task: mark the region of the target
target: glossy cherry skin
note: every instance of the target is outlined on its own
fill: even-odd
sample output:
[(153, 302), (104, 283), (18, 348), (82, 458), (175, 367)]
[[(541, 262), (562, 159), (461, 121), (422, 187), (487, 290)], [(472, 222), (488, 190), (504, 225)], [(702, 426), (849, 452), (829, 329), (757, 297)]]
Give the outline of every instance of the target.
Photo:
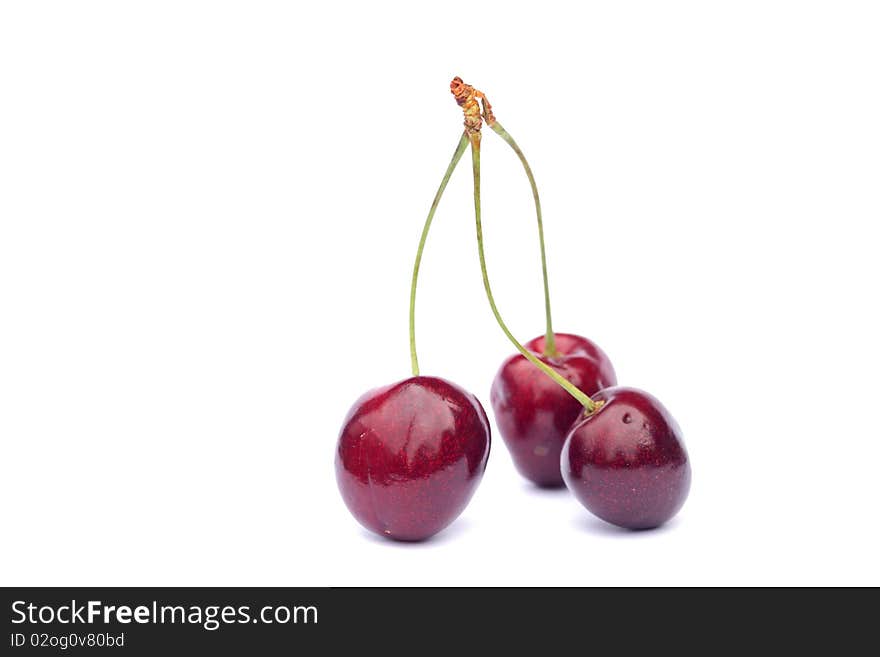
[(628, 529), (645, 529), (659, 526), (674, 516), (684, 504), (690, 488), (691, 469), (679, 427), (674, 419), (656, 398), (640, 390), (624, 387), (613, 387), (601, 391), (591, 398), (602, 405), (592, 414), (581, 417), (571, 428), (562, 451), (561, 466), (566, 485), (586, 508), (605, 521)]
[[(537, 485), (545, 487), (562, 486), (564, 482), (559, 467), (561, 450), (567, 433), (583, 408), (572, 396), (519, 353), (508, 358), (502, 365), (493, 381), (490, 398), (497, 426), (519, 472)], [(545, 340), (543, 335), (525, 344), (526, 348), (588, 395), (592, 395), (600, 389), (616, 384), (616, 376), (611, 362), (601, 349), (589, 340), (577, 335), (556, 333), (555, 337), (558, 356), (553, 358), (543, 356)]]
[(486, 466), (490, 447), (490, 428), (486, 414), (476, 397), (445, 379), (420, 376), (370, 391), (358, 399), (347, 415), (339, 435), (335, 461), (337, 484), (348, 509), (363, 526), (380, 535), (403, 541), (423, 540), (442, 530), (460, 515), (480, 482)]

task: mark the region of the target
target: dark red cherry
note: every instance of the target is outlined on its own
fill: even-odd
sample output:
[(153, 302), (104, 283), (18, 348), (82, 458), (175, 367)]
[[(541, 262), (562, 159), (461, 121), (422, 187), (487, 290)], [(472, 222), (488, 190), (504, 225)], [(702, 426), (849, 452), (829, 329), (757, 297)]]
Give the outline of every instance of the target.
[(625, 528), (642, 529), (657, 527), (671, 518), (679, 511), (687, 498), (691, 479), (691, 469), (678, 425), (662, 404), (654, 397), (640, 390), (624, 387), (613, 387), (602, 390), (591, 398), (601, 406), (591, 414), (581, 418), (571, 428), (562, 451), (561, 466), (566, 485), (586, 508), (603, 520)]
[[(541, 486), (563, 486), (563, 481), (559, 468), (561, 450), (567, 433), (583, 408), (577, 400), (519, 353), (504, 361), (493, 382), (490, 398), (497, 426), (521, 475)], [(556, 333), (555, 337), (558, 356), (553, 358), (543, 356), (545, 341), (544, 335), (523, 345), (589, 396), (601, 389), (616, 384), (615, 372), (608, 357), (592, 342), (580, 336)]]
[(439, 532), (457, 518), (469, 501), (484, 473), (490, 448), (490, 428), (485, 412), (476, 397), (445, 379), (420, 376), (370, 391), (358, 399), (347, 415), (338, 440), (335, 463), (338, 487), (348, 508), (361, 524), (378, 534), (398, 540), (413, 541), (425, 539)]

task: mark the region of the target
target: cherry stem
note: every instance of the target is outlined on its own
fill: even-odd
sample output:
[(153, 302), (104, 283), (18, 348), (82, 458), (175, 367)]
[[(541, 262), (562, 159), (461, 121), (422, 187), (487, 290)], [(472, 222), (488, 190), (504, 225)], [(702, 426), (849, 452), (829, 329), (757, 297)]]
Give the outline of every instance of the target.
[(487, 298), (495, 319), (506, 336), (519, 352), (529, 361), (557, 383), (582, 404), (589, 414), (596, 409), (597, 405), (591, 398), (546, 364), (516, 340), (504, 322), (498, 310), (492, 293), (487, 271), (484, 249), (481, 218), (480, 183), (480, 151), (481, 133), (477, 131), (470, 133), (470, 140), (472, 155), (475, 217), (478, 251), (483, 283)]
[(489, 125), (494, 132), (507, 142), (517, 155), (525, 171), (531, 187), (536, 212), (542, 271), (545, 307), (546, 325), (544, 355), (554, 358), (558, 355), (552, 323), (551, 307), (548, 278), (541, 205), (537, 186), (530, 166), (519, 146), (510, 134), (496, 120)]
[(417, 251), (413, 269), (410, 294), (409, 319), (409, 338), (412, 375), (419, 376), (419, 368), (416, 345), (415, 324), (415, 306), (418, 277), (422, 256), (434, 215), (453, 172), (461, 158), (468, 144), (467, 132), (464, 132), (461, 137), (435, 196), (423, 227)]

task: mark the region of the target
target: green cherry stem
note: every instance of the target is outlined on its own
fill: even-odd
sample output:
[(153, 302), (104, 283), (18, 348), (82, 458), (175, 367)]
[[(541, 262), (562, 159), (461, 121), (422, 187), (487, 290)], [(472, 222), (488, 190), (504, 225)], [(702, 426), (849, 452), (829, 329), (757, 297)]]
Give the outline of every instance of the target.
[(541, 205), (537, 186), (530, 165), (513, 137), (495, 120), (490, 125), (493, 131), (501, 137), (516, 153), (525, 171), (531, 187), (536, 211), (542, 271), (545, 307), (546, 325), (544, 355), (551, 357), (558, 356), (555, 341), (555, 334), (552, 327), (552, 319), (544, 236)]
[(596, 409), (597, 405), (591, 398), (554, 370), (544, 363), (517, 341), (505, 324), (497, 308), (492, 292), (488, 276), (485, 257), (482, 231), (481, 216), (480, 183), (480, 148), (481, 136), (480, 132), (471, 132), (470, 141), (472, 156), (475, 217), (478, 251), (483, 284), (490, 307), (497, 322), (506, 336), (519, 352), (529, 361), (557, 383), (582, 404), (589, 414)]
[(464, 132), (461, 137), (435, 196), (423, 227), (413, 268), (410, 294), (409, 317), (409, 336), (412, 376), (419, 376), (419, 367), (416, 347), (415, 326), (415, 307), (418, 276), (423, 252), (433, 219), (436, 210), (453, 172), (468, 145), (468, 139), (467, 132)]

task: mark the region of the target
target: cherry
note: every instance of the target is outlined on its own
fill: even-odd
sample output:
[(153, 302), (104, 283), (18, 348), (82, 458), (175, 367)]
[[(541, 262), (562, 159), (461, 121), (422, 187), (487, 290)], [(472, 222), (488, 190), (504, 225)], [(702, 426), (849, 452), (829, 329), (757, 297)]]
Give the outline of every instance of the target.
[(593, 412), (588, 412), (572, 426), (562, 450), (561, 467), (566, 485), (586, 508), (605, 521), (628, 529), (645, 529), (659, 526), (671, 518), (680, 510), (688, 495), (691, 478), (691, 468), (678, 425), (662, 404), (648, 393), (633, 388), (613, 387), (602, 390), (592, 397), (597, 406)]
[(338, 440), (335, 463), (338, 486), (350, 511), (363, 526), (378, 534), (402, 541), (422, 541), (442, 530), (458, 517), (469, 501), (481, 479), (486, 466), (490, 447), (490, 428), (485, 412), (476, 397), (450, 382), (440, 378), (417, 376), (369, 392), (359, 398), (347, 415)]
[(439, 378), (420, 376), (416, 345), (415, 314), (417, 283), (422, 255), (436, 209), (453, 172), (469, 143), (466, 131), (461, 136), (435, 196), (422, 230), (412, 273), (409, 310), (409, 340), (412, 377), (391, 385), (372, 390), (359, 398), (347, 415), (338, 439), (335, 462), (338, 487), (347, 506), (361, 524), (380, 535), (403, 541), (423, 540), (439, 532), (458, 517), (473, 494), (485, 471), (490, 445), (490, 428), (484, 409), (476, 398), (451, 382)]
[[(560, 467), (560, 456), (563, 444), (572, 424), (584, 408), (582, 404), (520, 354), (514, 354), (503, 363), (493, 382), (491, 390), (491, 402), (497, 426), (512, 456), (516, 467), (522, 475), (539, 486), (556, 487), (564, 485)], [(538, 337), (525, 344), (525, 348), (587, 395), (592, 395), (601, 389), (616, 384), (616, 376), (611, 362), (601, 349), (588, 339), (577, 335), (555, 333), (556, 356), (545, 355), (545, 336)]]
[[(545, 267), (545, 297), (547, 313), (547, 332), (542, 357), (524, 346), (514, 337), (501, 316), (493, 295), (487, 269), (482, 228), (481, 193), (481, 116), (491, 125), (495, 120), (490, 107), (483, 94), (456, 78), (451, 85), (452, 92), (465, 113), (465, 133), (471, 146), (473, 185), (474, 213), (478, 256), (485, 294), (491, 310), (499, 327), (524, 360), (531, 364), (573, 398), (582, 407), (591, 412), (597, 407), (590, 397), (564, 375), (573, 376), (577, 370), (564, 367), (559, 363), (552, 367), (547, 359), (559, 357), (550, 321), (548, 288)], [(574, 348), (579, 342), (578, 355), (583, 359), (587, 353), (600, 353), (594, 345), (587, 347), (585, 339), (570, 336), (565, 347)], [(537, 381), (523, 368), (522, 381), (515, 376), (511, 376), (510, 389), (519, 389), (520, 384), (524, 386), (523, 390), (529, 389), (531, 381)], [(522, 410), (526, 416), (535, 410), (535, 404), (524, 403)], [(507, 408), (502, 390), (495, 397)], [(543, 390), (544, 382), (537, 382), (531, 391)], [(478, 104), (479, 98), (485, 102), (482, 114)], [(548, 424), (543, 418), (531, 423)], [(606, 370), (614, 374), (609, 365)], [(513, 364), (515, 370), (522, 369)]]
[[(541, 205), (537, 185), (529, 163), (515, 140), (499, 123), (486, 96), (457, 77), (451, 83), (451, 91), (464, 111), (466, 132), (471, 141), (474, 179), (474, 193), (478, 246), (486, 293), (499, 325), (520, 353), (509, 357), (501, 366), (492, 384), (491, 401), (499, 429), (521, 474), (540, 486), (560, 486), (564, 484), (559, 467), (560, 452), (568, 430), (583, 408), (592, 406), (589, 395), (604, 387), (616, 384), (616, 375), (609, 359), (594, 343), (580, 336), (569, 334), (556, 334), (553, 330)], [(479, 190), (480, 118), (512, 148), (519, 158), (530, 184), (535, 207), (543, 283), (546, 334), (521, 346), (505, 326), (495, 306), (486, 272), (482, 243)], [(477, 103), (482, 103), (482, 113)]]

